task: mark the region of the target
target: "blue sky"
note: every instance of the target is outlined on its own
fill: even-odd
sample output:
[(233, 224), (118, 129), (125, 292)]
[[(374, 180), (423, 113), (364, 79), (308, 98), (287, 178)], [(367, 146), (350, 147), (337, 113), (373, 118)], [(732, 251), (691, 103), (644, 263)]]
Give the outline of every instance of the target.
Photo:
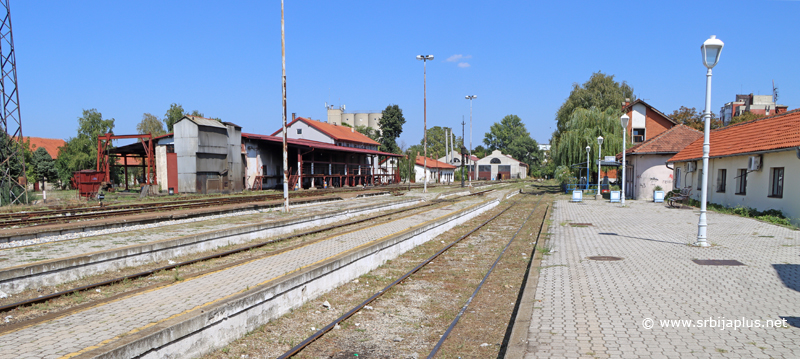
[[(711, 111), (715, 112), (738, 93), (772, 94), (772, 79), (779, 89), (779, 102), (792, 109), (800, 107), (800, 68), (797, 64), (800, 1), (699, 1), (620, 2), (604, 1), (286, 1), (288, 112), (315, 119), (326, 119), (324, 104), (346, 105), (348, 111), (380, 111), (391, 103), (401, 106), (407, 121), (400, 139), (409, 145), (419, 143), (423, 132), (423, 63), (413, 58), (420, 53), (436, 55), (427, 67), (428, 126), (459, 127), (463, 116), (469, 124), (469, 101), (463, 97), (474, 93), (473, 146), (479, 145), (491, 125), (509, 114), (519, 115), (536, 141), (547, 144), (554, 127), (554, 116), (575, 83), (583, 83), (598, 70), (630, 84), (638, 96), (666, 114), (682, 106), (704, 108), (705, 74), (699, 47), (712, 34), (726, 43), (719, 64), (714, 69)], [(75, 136), (81, 109), (96, 108), (106, 118), (116, 118), (116, 134), (132, 134), (146, 111), (162, 119), (171, 102), (241, 125), (245, 132), (269, 134), (281, 127), (281, 50), (279, 1), (11, 1), (24, 135), (65, 139)]]

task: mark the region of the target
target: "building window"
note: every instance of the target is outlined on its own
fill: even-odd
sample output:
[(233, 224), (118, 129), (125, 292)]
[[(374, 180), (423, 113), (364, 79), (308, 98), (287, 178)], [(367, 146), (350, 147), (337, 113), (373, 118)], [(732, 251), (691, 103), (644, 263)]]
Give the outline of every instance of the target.
[(770, 193), (769, 197), (782, 198), (783, 188), (784, 168), (771, 168), (770, 175)]
[(681, 168), (677, 168), (676, 166), (675, 170), (674, 187), (675, 188), (681, 188)]
[(501, 160), (497, 158), (492, 158), (490, 161), (491, 164), (500, 164), (501, 162)]
[(632, 132), (632, 139), (634, 143), (638, 143), (646, 141), (645, 140), (645, 129), (633, 129)]
[(302, 129), (298, 128), (297, 130), (296, 128), (296, 132), (298, 135), (302, 134)]
[(719, 169), (718, 172), (717, 176), (716, 191), (719, 193), (724, 193), (726, 189), (726, 169)]
[(747, 177), (747, 169), (739, 169), (738, 172), (736, 184), (737, 184), (736, 194), (739, 195), (745, 195), (746, 193)]

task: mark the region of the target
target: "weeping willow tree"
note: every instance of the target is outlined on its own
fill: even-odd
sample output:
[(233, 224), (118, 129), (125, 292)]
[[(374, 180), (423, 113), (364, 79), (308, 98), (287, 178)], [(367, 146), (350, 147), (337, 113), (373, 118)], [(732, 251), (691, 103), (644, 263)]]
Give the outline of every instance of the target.
[[(551, 149), (551, 154), (557, 164), (568, 166), (575, 164), (585, 164), (587, 157), (585, 147), (590, 145), (590, 171), (597, 172), (598, 146), (597, 139), (600, 135), (604, 138), (601, 156), (612, 156), (622, 151), (622, 128), (619, 122), (621, 114), (620, 109), (610, 107), (604, 110), (593, 107), (589, 109), (579, 108), (575, 109), (566, 123), (556, 146)], [(632, 143), (628, 137), (627, 144)]]

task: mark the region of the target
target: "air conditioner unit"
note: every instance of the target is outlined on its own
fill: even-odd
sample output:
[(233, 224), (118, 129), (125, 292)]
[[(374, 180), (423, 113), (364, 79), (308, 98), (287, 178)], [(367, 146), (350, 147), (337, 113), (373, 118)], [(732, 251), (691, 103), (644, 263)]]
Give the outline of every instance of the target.
[(696, 169), (696, 162), (687, 162), (686, 171), (688, 173), (694, 172)]
[(748, 166), (748, 171), (757, 171), (761, 170), (761, 156), (751, 156), (749, 157)]

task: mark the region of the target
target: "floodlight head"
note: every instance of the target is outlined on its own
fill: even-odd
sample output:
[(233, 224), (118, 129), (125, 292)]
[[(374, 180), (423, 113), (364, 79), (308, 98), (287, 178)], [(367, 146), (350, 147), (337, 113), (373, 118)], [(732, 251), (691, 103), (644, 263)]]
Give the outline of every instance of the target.
[(623, 114), (620, 118), (620, 123), (624, 131), (625, 129), (626, 131), (630, 118), (627, 114)]
[(720, 57), (721, 51), (724, 45), (724, 44), (721, 40), (717, 39), (715, 35), (713, 35), (705, 41), (701, 47), (701, 51), (703, 59), (703, 63), (708, 69), (712, 69), (718, 62)]
[(418, 55), (417, 54), (416, 59), (421, 60), (433, 60), (433, 55)]

